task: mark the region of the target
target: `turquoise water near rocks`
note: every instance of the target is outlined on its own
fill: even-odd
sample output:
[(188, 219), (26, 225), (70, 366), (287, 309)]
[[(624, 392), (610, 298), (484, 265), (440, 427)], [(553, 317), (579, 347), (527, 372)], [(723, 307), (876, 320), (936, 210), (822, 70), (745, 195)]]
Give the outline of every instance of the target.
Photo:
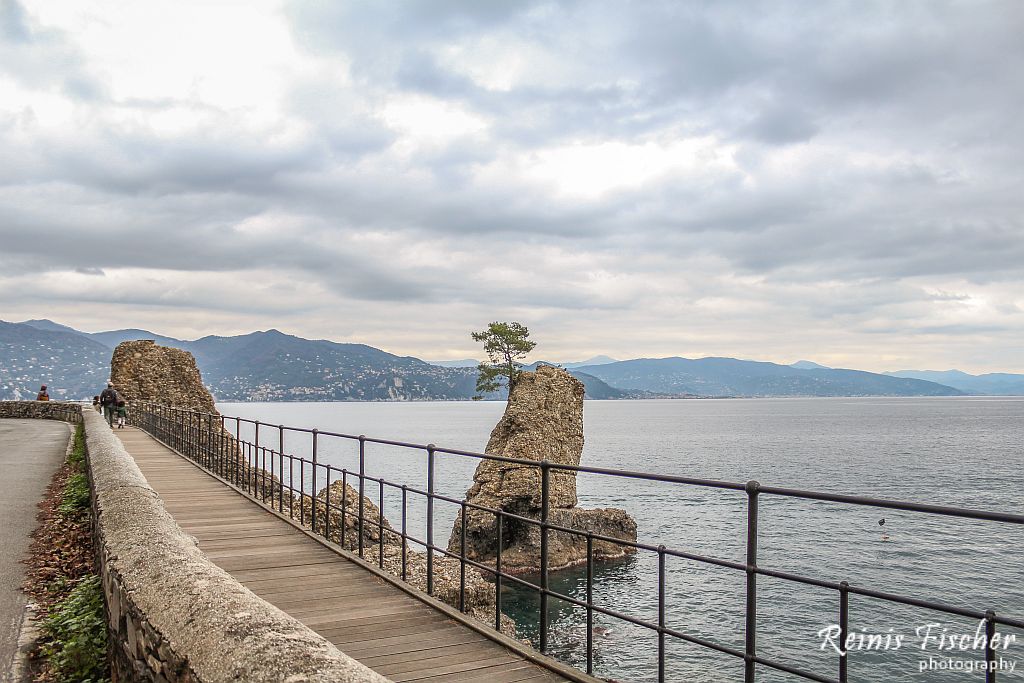
[[(584, 464), (731, 481), (759, 480), (763, 484), (1024, 513), (1024, 398), (859, 398), (586, 402)], [(812, 501), (761, 496), (759, 566), (951, 604), (1024, 619), (1024, 527)], [(578, 484), (581, 507), (623, 507), (637, 519), (641, 541), (742, 563), (745, 545), (745, 495), (729, 491), (581, 475)], [(270, 422), (481, 451), (504, 406), (493, 402), (433, 402), (425, 403), (277, 403), (219, 404), (221, 412)], [(981, 650), (938, 651), (933, 640), (924, 651), (914, 630), (933, 622), (932, 634), (975, 634), (976, 622), (852, 595), (850, 602), (851, 628), (856, 633), (904, 635), (902, 647), (850, 652), (850, 681), (938, 681), (985, 680), (982, 674), (961, 669), (918, 671), (927, 666), (970, 667), (984, 659)], [(838, 620), (837, 592), (760, 576), (758, 583), (758, 654), (834, 678), (839, 658), (818, 633)], [(667, 625), (676, 630), (738, 649), (743, 649), (744, 573), (671, 558), (666, 567)], [(657, 634), (609, 617), (595, 618), (595, 675), (618, 680), (652, 681), (657, 679)], [(642, 552), (633, 558), (597, 567), (595, 603), (651, 621), (657, 620), (657, 556)], [(668, 638), (666, 681), (742, 681), (741, 660)], [(552, 600), (549, 652), (579, 667), (585, 663), (585, 611)], [(425, 456), (420, 452), (384, 446), (369, 446), (366, 473), (413, 486), (425, 487)], [(437, 491), (460, 500), (471, 482), (475, 459), (438, 455)], [(536, 597), (523, 589), (507, 588), (502, 603), (525, 637), (536, 638)], [(357, 470), (354, 443), (320, 437), (319, 460)], [(999, 672), (999, 681), (1024, 681), (1024, 632), (1016, 632), (1018, 642), (999, 654), (1017, 669)], [(583, 569), (557, 573), (551, 588), (580, 599), (586, 597)], [(445, 545), (457, 507), (438, 503), (435, 512), (435, 543)], [(409, 531), (424, 538), (424, 505), (410, 495)], [(400, 496), (386, 491), (384, 510), (394, 525), (400, 521)], [(308, 436), (286, 435), (287, 451), (309, 456)], [(759, 666), (757, 681), (801, 680)], [(263, 444), (276, 446), (276, 431), (261, 431)], [(878, 520), (884, 516), (889, 540), (883, 542)]]

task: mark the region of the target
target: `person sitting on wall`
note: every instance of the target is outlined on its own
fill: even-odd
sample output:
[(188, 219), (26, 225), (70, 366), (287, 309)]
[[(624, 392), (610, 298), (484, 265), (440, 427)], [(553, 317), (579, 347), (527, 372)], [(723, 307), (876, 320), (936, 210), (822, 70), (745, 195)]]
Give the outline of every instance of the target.
[(48, 401), (50, 397), (47, 391), (47, 385), (43, 384), (40, 389), (35, 400), (40, 401)]
[(96, 412), (102, 412), (100, 403), (100, 399), (98, 395), (95, 395), (92, 400), (92, 404), (93, 408)]
[(113, 427), (117, 403), (120, 397), (112, 382), (108, 382), (107, 387), (100, 393), (100, 403), (109, 425)]

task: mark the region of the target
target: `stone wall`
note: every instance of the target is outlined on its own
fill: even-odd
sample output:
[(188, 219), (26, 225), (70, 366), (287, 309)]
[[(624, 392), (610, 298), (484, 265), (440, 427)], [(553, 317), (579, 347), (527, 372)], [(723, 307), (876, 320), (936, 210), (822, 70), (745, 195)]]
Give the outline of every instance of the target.
[(99, 571), (104, 589), (111, 640), (114, 680), (164, 683), (248, 681), (383, 683), (388, 680), (352, 659), (303, 624), (253, 594), (199, 551), (194, 539), (179, 528), (103, 418), (91, 408), (53, 402), (0, 402), (0, 417), (55, 418), (73, 412), (77, 420), (84, 421), (90, 480), (92, 485), (95, 542)]
[(0, 401), (0, 418), (27, 419), (49, 419), (77, 423), (81, 421), (81, 409), (80, 404), (56, 401)]

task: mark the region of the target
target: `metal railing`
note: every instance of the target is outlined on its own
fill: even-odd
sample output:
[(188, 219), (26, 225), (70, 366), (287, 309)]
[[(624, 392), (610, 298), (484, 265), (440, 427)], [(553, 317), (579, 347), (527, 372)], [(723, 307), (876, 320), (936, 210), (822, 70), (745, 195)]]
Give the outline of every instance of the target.
[[(460, 561), (459, 609), (465, 611), (466, 567), (471, 567), (495, 580), (495, 628), (501, 630), (503, 582), (511, 582), (539, 594), (539, 650), (548, 650), (548, 602), (553, 598), (587, 610), (586, 673), (594, 673), (593, 621), (596, 613), (654, 631), (658, 638), (658, 681), (665, 681), (666, 637), (694, 644), (744, 661), (744, 682), (753, 683), (757, 665), (822, 683), (846, 683), (849, 679), (848, 656), (837, 654), (837, 678), (827, 677), (757, 654), (757, 582), (759, 575), (838, 592), (839, 643), (849, 636), (851, 594), (985, 622), (986, 683), (996, 681), (995, 628), (999, 625), (1024, 630), (1024, 619), (1004, 616), (991, 609), (967, 608), (764, 567), (758, 564), (759, 497), (775, 496), (1023, 525), (1024, 515), (767, 486), (751, 481), (741, 483), (604, 468), (566, 465), (357, 435), (267, 424), (256, 420), (207, 413), (142, 402), (133, 409), (133, 422), (172, 448), (283, 513), (296, 517), (295, 496), (299, 496), (298, 523), (307, 524), (305, 497), (311, 497), (309, 526), (330, 540), (330, 512), (340, 513), (342, 546), (345, 542), (346, 500), (334, 506), (328, 493), (323, 502), (327, 517), (318, 530), (316, 490), (306, 491), (306, 467), (312, 471), (311, 490), (321, 472), (330, 487), (332, 481), (358, 481), (358, 555), (364, 557), (364, 524), (379, 529), (379, 566), (384, 567), (384, 535), (393, 534), (401, 539), (402, 555), (401, 579), (406, 580), (406, 548), (410, 542), (426, 548), (426, 593), (434, 594), (434, 553)], [(549, 523), (551, 474), (552, 470), (742, 492), (746, 497), (745, 562), (736, 562), (657, 545), (607, 536)], [(668, 627), (666, 616), (666, 558), (672, 557), (741, 572), (745, 575), (744, 646), (739, 649)], [(541, 482), (541, 512), (539, 520), (449, 497), (435, 492), (436, 454), (450, 455), (538, 468)], [(658, 619), (652, 622), (594, 603), (594, 542), (606, 542), (658, 555)], [(586, 600), (581, 600), (549, 588), (548, 532), (559, 532), (586, 538)], [(502, 569), (502, 529), (504, 520), (513, 520), (540, 528), (540, 571), (539, 586)], [(365, 474), (368, 444), (397, 447), (422, 452), (426, 455), (426, 489), (421, 489)], [(498, 547), (494, 567), (466, 556), (466, 509), (482, 510), (495, 516)], [(455, 553), (434, 543), (434, 500), (460, 506), (462, 525), (460, 553)], [(319, 442), (324, 437), (358, 443), (358, 469), (356, 473), (318, 460)], [(409, 494), (423, 497), (426, 504), (426, 539), (418, 539), (407, 531), (406, 507)], [(402, 522), (398, 531), (383, 524), (384, 492), (386, 486), (402, 495)], [(312, 458), (308, 459), (283, 452), (286, 433), (310, 440)], [(364, 517), (366, 482), (377, 485), (379, 509), (377, 519)], [(277, 450), (260, 443), (261, 428), (276, 433)], [(242, 424), (254, 428), (252, 441), (240, 439)], [(274, 471), (290, 476), (274, 481)], [(300, 488), (294, 488), (296, 467)]]

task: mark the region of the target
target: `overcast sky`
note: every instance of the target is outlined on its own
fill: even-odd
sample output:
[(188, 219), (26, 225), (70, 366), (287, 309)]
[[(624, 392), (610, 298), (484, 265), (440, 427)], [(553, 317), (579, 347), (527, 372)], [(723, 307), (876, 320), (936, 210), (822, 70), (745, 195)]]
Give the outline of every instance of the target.
[(723, 355), (786, 363), (805, 358), (831, 365), (877, 370), (912, 368), (1024, 371), (1024, 2), (548, 2), (456, 0), (392, 2), (104, 2), (0, 0), (0, 319), (48, 318), (89, 331), (134, 326), (185, 338), (275, 328), (302, 336), (364, 342), (398, 353), (434, 359), (480, 356), (468, 334), (492, 320), (519, 320), (531, 327), (539, 358), (566, 361), (605, 352), (618, 358)]

